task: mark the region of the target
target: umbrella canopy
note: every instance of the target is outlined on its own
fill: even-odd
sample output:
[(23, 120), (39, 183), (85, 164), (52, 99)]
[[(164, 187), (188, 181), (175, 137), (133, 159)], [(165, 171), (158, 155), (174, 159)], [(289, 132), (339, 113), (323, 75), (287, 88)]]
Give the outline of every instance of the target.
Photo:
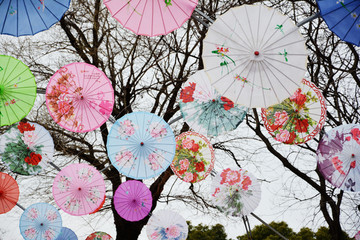
[(113, 238), (108, 234), (104, 232), (95, 232), (91, 234), (85, 239), (88, 240), (113, 240)]
[(18, 201), (19, 195), (19, 187), (15, 179), (6, 173), (0, 172), (0, 214), (2, 214), (8, 212), (15, 206)]
[(144, 0), (119, 1), (113, 0), (104, 0), (104, 2), (113, 17), (119, 21), (124, 27), (139, 35), (155, 36), (160, 35), (165, 35), (179, 28), (191, 17), (192, 13), (197, 5), (198, 0), (178, 0), (174, 1), (168, 0), (142, 1)]
[(279, 104), (273, 105), (266, 109), (262, 108), (262, 117), (265, 127), (274, 138), (276, 140), (288, 144), (299, 144), (304, 143), (314, 138), (320, 131), (325, 123), (326, 115), (326, 105), (325, 100), (320, 90), (312, 83), (304, 79), (303, 78), (301, 88), (297, 89), (291, 97), (286, 99)]
[(113, 165), (117, 168), (119, 172), (131, 178), (138, 179), (146, 179), (154, 177), (160, 174), (168, 168), (172, 161), (175, 154), (175, 138), (172, 130), (168, 124), (161, 118), (155, 114), (144, 112), (135, 112), (126, 115), (116, 121), (116, 122), (112, 127), (108, 136), (107, 149), (109, 157)]
[(0, 3), (0, 34), (5, 34), (15, 36), (33, 35), (37, 33), (48, 29), (60, 20), (64, 14), (68, 9), (70, 4), (70, 0), (2, 0)]
[(355, 239), (356, 240), (360, 240), (360, 231), (356, 233), (354, 237)]
[(46, 203), (36, 203), (27, 208), (21, 216), (19, 225), (21, 234), (25, 240), (43, 239), (50, 240), (55, 240), (60, 235), (62, 227), (62, 220), (60, 215), (57, 209), (51, 205)]
[(182, 216), (175, 212), (170, 210), (160, 210), (151, 216), (147, 224), (146, 231), (148, 239), (155, 240), (186, 240), (188, 233), (188, 226), (185, 220)]
[(231, 9), (216, 20), (209, 29), (204, 40), (203, 58), (205, 70), (209, 75), (213, 86), (223, 95), (235, 102), (250, 107), (266, 107), (280, 102), (291, 95), (299, 87), (300, 83), (306, 72), (307, 53), (304, 39), (291, 19), (275, 10), (261, 5), (243, 5)]
[(360, 177), (360, 124), (346, 124), (334, 128), (324, 134), (318, 145), (317, 154), (318, 167), (323, 176), (334, 186), (343, 190), (355, 192), (360, 191), (360, 184), (358, 184)]
[(138, 221), (142, 219), (148, 215), (151, 209), (152, 205), (152, 195), (150, 191), (145, 184), (139, 181), (134, 180), (130, 180), (121, 184), (116, 191), (113, 199), (115, 208), (120, 216), (128, 221)]
[(2, 160), (9, 168), (13, 172), (24, 175), (33, 175), (38, 173), (43, 170), (52, 159), (54, 151), (54, 145), (52, 137), (44, 127), (38, 124), (30, 122), (19, 122), (19, 123), (12, 125), (9, 130), (0, 136), (0, 152), (2, 155)]
[(76, 235), (71, 229), (64, 227), (62, 227), (60, 235), (55, 239), (58, 240), (78, 240), (77, 236)]
[(359, 15), (360, 11), (360, 0), (343, 0), (335, 1), (321, 0), (317, 0), (317, 3), (320, 10), (320, 14), (327, 24), (330, 30), (334, 32), (338, 37), (344, 41), (351, 43), (355, 45), (360, 46), (360, 19)]
[[(21, 61), (10, 56), (0, 55), (0, 126), (10, 125), (20, 120), (26, 116), (30, 111), (33, 107), (36, 96), (37, 87), (36, 86), (35, 78), (29, 68), (23, 63)], [(0, 3), (0, 13), (2, 8)], [(1, 26), (1, 19), (0, 24)]]
[(110, 81), (103, 72), (94, 66), (86, 63), (80, 63), (76, 62), (63, 67), (52, 76), (48, 84), (46, 92), (46, 103), (50, 114), (56, 123), (68, 130), (75, 132), (89, 132), (101, 126), (109, 117), (112, 111), (114, 102), (114, 91)]
[(105, 195), (105, 183), (101, 174), (93, 167), (87, 164), (81, 163), (73, 164), (67, 166), (58, 173), (54, 180), (52, 191), (55, 201), (60, 208), (69, 214), (77, 216), (89, 214), (95, 211), (101, 204), (103, 200), (103, 196)]
[(214, 166), (215, 158), (214, 150), (211, 144), (206, 137), (198, 133), (189, 131), (190, 132), (185, 132), (176, 137), (176, 153), (173, 161), (171, 167), (173, 171), (182, 181), (194, 183), (205, 179), (209, 175), (212, 170)]
[(233, 101), (221, 95), (211, 86), (209, 78), (204, 70), (200, 70), (190, 77), (183, 87), (180, 94), (180, 100), (179, 104), (182, 115), (187, 124), (196, 132), (209, 136), (217, 136), (223, 133), (236, 129), (243, 120), (246, 115), (247, 108), (234, 103)]
[(234, 170), (227, 168), (222, 171), (221, 173), (217, 174), (213, 181), (212, 188), (212, 200), (219, 210), (227, 215), (236, 216), (242, 216), (247, 215), (254, 211), (258, 205), (260, 201), (261, 197), (261, 188), (259, 183), (255, 177), (250, 173), (243, 169)]

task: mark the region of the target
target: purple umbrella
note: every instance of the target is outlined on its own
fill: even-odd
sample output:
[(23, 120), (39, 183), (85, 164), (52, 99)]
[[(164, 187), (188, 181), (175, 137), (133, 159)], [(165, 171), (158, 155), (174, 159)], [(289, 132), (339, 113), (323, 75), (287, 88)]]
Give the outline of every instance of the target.
[(152, 206), (152, 196), (150, 191), (145, 184), (139, 181), (134, 180), (130, 180), (121, 184), (116, 191), (114, 197), (114, 202), (115, 208), (119, 215), (123, 218), (127, 220), (132, 222), (141, 220), (149, 213)]

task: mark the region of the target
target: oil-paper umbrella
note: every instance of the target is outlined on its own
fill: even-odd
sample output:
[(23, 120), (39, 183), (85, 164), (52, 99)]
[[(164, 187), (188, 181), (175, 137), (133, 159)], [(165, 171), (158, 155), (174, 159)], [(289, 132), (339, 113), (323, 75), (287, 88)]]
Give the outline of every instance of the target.
[(58, 240), (78, 240), (77, 236), (76, 235), (71, 229), (64, 227), (62, 227), (60, 235), (55, 239)]
[(327, 24), (330, 30), (334, 32), (340, 39), (358, 46), (360, 46), (360, 9), (360, 0), (317, 0), (317, 3), (320, 10), (320, 14)]
[(113, 238), (108, 234), (104, 232), (95, 232), (91, 234), (85, 239), (88, 240), (113, 240)]
[(138, 221), (142, 219), (148, 215), (151, 209), (152, 205), (152, 196), (150, 191), (147, 186), (143, 183), (139, 181), (133, 180), (128, 180), (120, 185), (116, 191), (113, 199), (114, 205), (116, 210), (120, 216), (128, 221)]
[[(20, 120), (26, 116), (30, 111), (33, 107), (36, 96), (36, 85), (35, 78), (29, 68), (23, 63), (21, 61), (10, 56), (0, 55), (0, 126), (10, 125)], [(1, 5), (0, 10), (1, 12)], [(0, 22), (1, 25), (1, 19)]]
[(222, 171), (221, 173), (217, 174), (213, 181), (212, 188), (212, 198), (213, 202), (219, 210), (227, 215), (235, 216), (240, 217), (245, 216), (253, 212), (258, 205), (260, 201), (261, 197), (261, 189), (260, 185), (258, 181), (252, 174), (245, 170), (241, 169), (234, 170), (227, 168)]
[(105, 195), (105, 183), (101, 174), (93, 167), (87, 164), (81, 163), (69, 165), (62, 169), (55, 177), (52, 190), (55, 201), (60, 208), (69, 214), (77, 216), (89, 214), (95, 211), (101, 204), (103, 200), (103, 196)]
[(15, 179), (6, 173), (0, 172), (0, 214), (3, 214), (10, 211), (16, 204), (18, 202), (19, 194), (19, 187)]
[(131, 178), (138, 179), (146, 179), (154, 177), (160, 174), (168, 168), (172, 161), (175, 154), (175, 138), (172, 130), (168, 124), (160, 117), (154, 114), (145, 112), (135, 112), (126, 115), (116, 121), (112, 127), (108, 136), (107, 147), (108, 155), (112, 163), (117, 169), (121, 173)]
[(128, 1), (104, 0), (104, 2), (113, 17), (119, 21), (124, 27), (139, 35), (155, 36), (160, 35), (165, 35), (179, 28), (191, 17), (192, 13), (197, 5), (198, 0), (177, 0), (173, 1), (169, 0), (157, 0), (153, 1), (135, 0)]
[(274, 138), (276, 140), (288, 144), (299, 144), (304, 143), (314, 138), (320, 131), (325, 123), (326, 115), (326, 105), (325, 100), (320, 90), (312, 83), (304, 79), (303, 79), (301, 87), (297, 89), (291, 97), (286, 99), (279, 104), (273, 105), (266, 109), (262, 108), (262, 117), (265, 127)]
[(12, 125), (9, 130), (0, 136), (0, 152), (2, 155), (2, 160), (9, 168), (13, 172), (24, 175), (33, 175), (38, 173), (43, 170), (52, 159), (54, 151), (54, 145), (53, 140), (49, 132), (42, 126), (38, 124), (30, 122), (19, 122), (19, 123)]
[(21, 234), (25, 240), (43, 239), (50, 240), (55, 240), (60, 235), (62, 227), (62, 220), (60, 215), (57, 209), (51, 205), (47, 203), (36, 203), (27, 208), (21, 216), (19, 225)]
[(101, 126), (109, 117), (112, 111), (114, 102), (114, 91), (110, 81), (103, 72), (94, 66), (86, 63), (73, 63), (63, 67), (53, 75), (48, 84), (46, 92), (46, 103), (50, 114), (55, 122), (67, 130), (75, 132), (86, 132), (91, 131)]
[(214, 166), (215, 158), (214, 150), (211, 144), (206, 137), (198, 133), (189, 131), (190, 132), (185, 132), (176, 137), (176, 153), (173, 161), (171, 167), (173, 171), (182, 181), (194, 183), (205, 179), (209, 175), (212, 170)]
[(182, 216), (175, 212), (170, 210), (160, 210), (153, 214), (150, 218), (148, 222), (146, 228), (146, 232), (149, 240), (186, 240), (188, 233), (188, 226), (185, 220)]
[(354, 237), (355, 239), (356, 240), (360, 240), (360, 231), (356, 233)]
[(33, 35), (37, 33), (48, 29), (60, 20), (64, 14), (68, 9), (70, 4), (70, 0), (16, 0), (18, 1), (10, 0), (2, 0), (0, 3), (0, 34), (5, 34), (15, 36)]
[(343, 190), (355, 192), (360, 191), (360, 186), (359, 182), (360, 178), (360, 124), (346, 124), (334, 128), (324, 134), (318, 145), (317, 154), (318, 167), (323, 176), (334, 186)]
[(246, 116), (247, 108), (234, 103), (229, 99), (221, 95), (211, 86), (209, 78), (204, 70), (200, 70), (190, 77), (183, 87), (180, 94), (180, 100), (179, 104), (182, 115), (187, 124), (196, 132), (209, 136), (215, 136), (236, 129)]
[(213, 86), (224, 96), (236, 103), (251, 107), (266, 107), (280, 102), (291, 95), (299, 87), (300, 83), (306, 72), (307, 53), (304, 39), (291, 19), (275, 10), (261, 5), (243, 5), (231, 9), (216, 20), (209, 29), (204, 41), (203, 59), (205, 70), (209, 75)]

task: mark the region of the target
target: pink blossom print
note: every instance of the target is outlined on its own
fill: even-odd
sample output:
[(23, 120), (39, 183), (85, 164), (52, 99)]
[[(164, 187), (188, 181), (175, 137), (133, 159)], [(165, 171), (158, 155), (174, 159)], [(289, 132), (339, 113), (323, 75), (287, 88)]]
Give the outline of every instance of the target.
[(285, 142), (289, 139), (290, 135), (289, 131), (287, 130), (279, 129), (279, 133), (277, 134), (275, 138), (276, 140), (281, 142)]
[(31, 208), (28, 212), (28, 218), (31, 220), (36, 220), (34, 219), (38, 218), (38, 216), (39, 214), (37, 209), (33, 208)]
[(151, 235), (151, 239), (155, 240), (159, 238), (158, 237), (161, 235), (157, 232), (153, 232)]
[(337, 157), (339, 156), (334, 156), (336, 157), (333, 157), (331, 161), (332, 161), (333, 164), (336, 169), (340, 174), (345, 175), (345, 173), (342, 168), (343, 168), (342, 164), (344, 163)]
[(181, 232), (178, 226), (174, 225), (172, 225), (168, 227), (165, 230), (165, 231), (168, 237), (173, 239), (177, 238), (180, 234)]
[(66, 176), (60, 176), (60, 178), (57, 186), (60, 191), (61, 192), (65, 192), (69, 190), (71, 183), (71, 178)]
[(35, 229), (34, 228), (30, 228), (26, 230), (25, 231), (24, 233), (25, 235), (28, 239), (35, 239), (37, 235), (37, 233)]
[(37, 137), (35, 133), (35, 131), (24, 131), (22, 138), (22, 139), (26, 145), (30, 148), (32, 148), (36, 143)]
[(286, 111), (281, 111), (283, 112), (277, 112), (274, 114), (275, 118), (275, 120), (274, 125), (281, 126), (289, 119), (288, 115)]
[(160, 122), (152, 122), (149, 127), (150, 135), (154, 138), (160, 138), (160, 139), (167, 135), (167, 130), (164, 125), (160, 124)]
[(104, 115), (109, 116), (111, 114), (113, 106), (113, 104), (108, 101), (102, 101), (99, 105), (100, 109), (99, 112)]
[(186, 182), (191, 182), (193, 179), (193, 174), (190, 172), (185, 172), (184, 175), (183, 180)]
[(185, 158), (186, 159), (183, 159), (179, 161), (181, 171), (182, 170), (187, 170), (190, 164), (189, 160)]
[(159, 169), (160, 168), (162, 168), (161, 164), (163, 163), (164, 159), (164, 157), (160, 154), (154, 152), (150, 154), (149, 154), (147, 163), (150, 167), (151, 169), (155, 171)]
[(359, 144), (360, 144), (360, 132), (359, 128), (355, 128), (351, 129), (351, 134), (354, 140)]
[(120, 166), (127, 168), (129, 168), (133, 166), (134, 165), (134, 161), (133, 154), (131, 151), (125, 150), (117, 153), (115, 157), (115, 160), (119, 165)]
[(80, 201), (72, 198), (68, 197), (66, 203), (65, 201), (64, 207), (67, 211), (71, 212), (75, 212), (79, 210), (82, 207)]
[(78, 170), (77, 169), (78, 178), (84, 180), (88, 182), (91, 182), (94, 174), (95, 173), (91, 170), (93, 169), (87, 168), (82, 168)]
[(186, 137), (183, 141), (182, 139), (182, 144), (183, 148), (188, 149), (192, 149), (193, 145), (195, 141), (193, 139)]
[(47, 240), (51, 240), (55, 239), (55, 231), (53, 229), (49, 229), (45, 231), (43, 235), (44, 239)]
[(100, 192), (98, 188), (96, 187), (92, 187), (89, 191), (87, 196), (86, 199), (87, 201), (92, 203), (95, 204), (100, 200)]
[(137, 128), (133, 123), (131, 120), (123, 120), (125, 121), (118, 123), (120, 124), (118, 130), (119, 133), (122, 138), (124, 137), (128, 137), (132, 136), (135, 132), (135, 128)]
[(57, 213), (53, 211), (49, 211), (46, 213), (46, 217), (48, 221), (53, 221), (57, 219), (58, 217)]
[(230, 168), (226, 168), (220, 175), (222, 179), (221, 180), (220, 184), (225, 184), (233, 185), (241, 181), (241, 176), (240, 172), (235, 170), (231, 170)]

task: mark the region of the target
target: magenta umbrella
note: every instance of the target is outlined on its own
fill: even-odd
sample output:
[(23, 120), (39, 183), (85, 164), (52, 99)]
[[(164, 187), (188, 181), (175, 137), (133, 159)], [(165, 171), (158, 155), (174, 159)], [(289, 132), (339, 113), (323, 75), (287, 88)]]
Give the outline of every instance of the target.
[(142, 219), (147, 216), (151, 209), (152, 205), (152, 195), (150, 191), (146, 185), (139, 181), (134, 180), (130, 180), (121, 184), (116, 191), (114, 197), (114, 202), (115, 208), (119, 215), (123, 218), (129, 221), (138, 221)]

